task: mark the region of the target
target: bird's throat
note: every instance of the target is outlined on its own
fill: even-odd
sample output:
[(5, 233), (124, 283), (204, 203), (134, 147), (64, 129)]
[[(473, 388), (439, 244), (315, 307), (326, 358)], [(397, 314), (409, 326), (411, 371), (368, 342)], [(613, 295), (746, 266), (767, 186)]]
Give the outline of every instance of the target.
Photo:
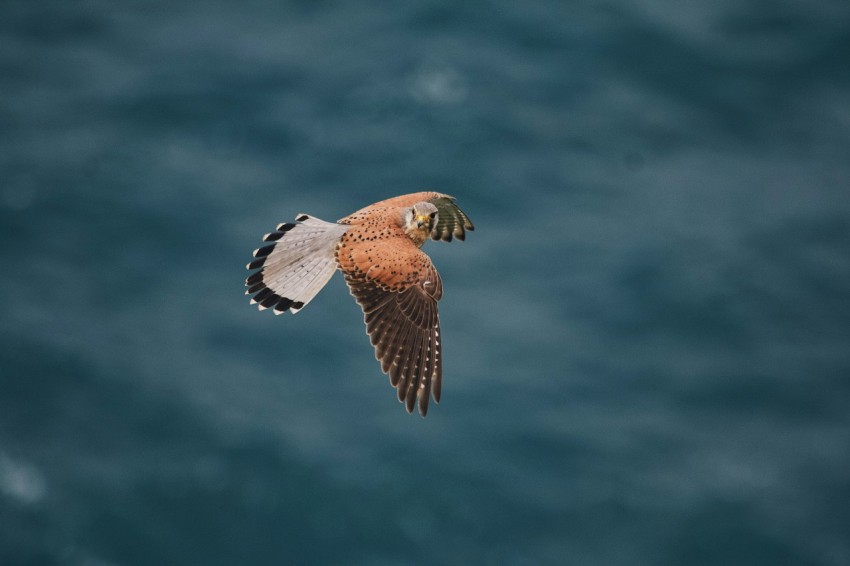
[(428, 238), (430, 231), (425, 228), (420, 228), (414, 225), (409, 227), (405, 231), (406, 233), (414, 243), (418, 247), (422, 247)]

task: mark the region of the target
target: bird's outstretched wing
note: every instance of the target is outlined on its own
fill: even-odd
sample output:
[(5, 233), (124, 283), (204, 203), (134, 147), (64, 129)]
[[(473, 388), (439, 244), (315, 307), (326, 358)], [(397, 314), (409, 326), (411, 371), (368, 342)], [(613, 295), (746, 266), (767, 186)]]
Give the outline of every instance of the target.
[(438, 208), (438, 223), (432, 228), (431, 237), (434, 240), (442, 240), (448, 242), (452, 240), (453, 236), (461, 240), (465, 240), (465, 230), (474, 231), (474, 226), (466, 215), (455, 203), (455, 199), (447, 195), (441, 195), (437, 197), (427, 200)]
[(408, 412), (412, 412), (417, 400), (420, 414), (426, 416), (431, 394), (436, 402), (440, 400), (442, 372), (441, 342), (437, 303), (442, 294), (442, 285), (439, 275), (427, 255), (422, 252), (405, 236), (366, 244), (358, 243), (355, 234), (346, 234), (336, 256), (351, 293), (363, 310), (367, 331), (383, 372), (389, 374), (391, 384), (397, 389), (398, 399), (404, 403)]

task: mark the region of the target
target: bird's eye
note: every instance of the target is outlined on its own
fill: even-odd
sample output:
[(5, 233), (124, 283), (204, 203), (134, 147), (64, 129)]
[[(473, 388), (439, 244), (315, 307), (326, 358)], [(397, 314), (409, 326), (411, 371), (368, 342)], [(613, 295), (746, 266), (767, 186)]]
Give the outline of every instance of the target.
[(436, 212), (431, 212), (430, 214), (430, 218), (433, 219), (435, 218), (436, 214)]

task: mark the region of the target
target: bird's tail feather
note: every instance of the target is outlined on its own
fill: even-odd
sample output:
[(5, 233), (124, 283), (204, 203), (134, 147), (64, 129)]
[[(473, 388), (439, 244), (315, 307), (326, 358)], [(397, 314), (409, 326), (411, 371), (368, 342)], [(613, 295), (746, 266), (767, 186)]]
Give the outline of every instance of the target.
[(263, 240), (271, 243), (254, 251), (254, 260), (246, 265), (248, 270), (259, 269), (246, 279), (247, 294), (252, 295), (251, 304), (258, 304), (259, 309), (273, 308), (276, 315), (290, 310), (295, 313), (305, 306), (327, 283), (336, 269), (335, 248), (348, 226), (323, 221), (305, 214), (298, 214), (294, 223), (279, 224), (275, 231), (265, 235)]

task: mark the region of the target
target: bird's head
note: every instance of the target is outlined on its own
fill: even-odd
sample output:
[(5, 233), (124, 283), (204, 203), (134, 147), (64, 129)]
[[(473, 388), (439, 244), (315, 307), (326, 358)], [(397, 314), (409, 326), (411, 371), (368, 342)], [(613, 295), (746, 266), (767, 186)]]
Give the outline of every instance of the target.
[(419, 202), (412, 206), (405, 214), (405, 230), (420, 247), (428, 237), (438, 220), (438, 209), (432, 203), (426, 202)]

